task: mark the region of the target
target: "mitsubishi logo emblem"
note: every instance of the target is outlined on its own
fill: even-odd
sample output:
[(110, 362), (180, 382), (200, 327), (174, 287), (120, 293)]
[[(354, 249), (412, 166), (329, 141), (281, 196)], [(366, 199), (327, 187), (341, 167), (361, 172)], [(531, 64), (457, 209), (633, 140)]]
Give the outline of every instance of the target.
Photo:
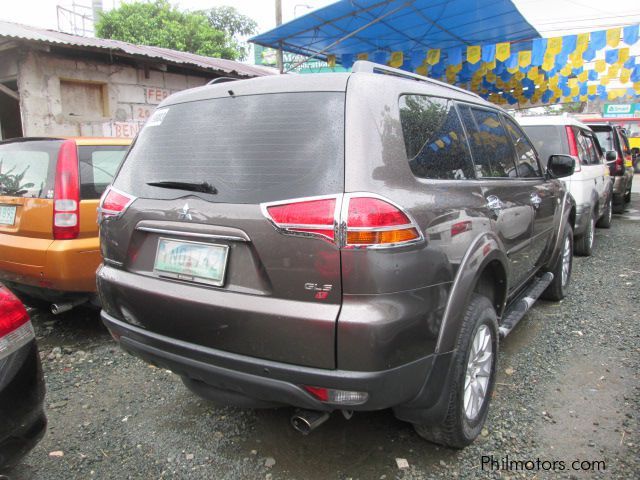
[(190, 208), (187, 202), (184, 206), (181, 211), (180, 209), (179, 215), (179, 219), (184, 220), (192, 220), (192, 216), (189, 212)]

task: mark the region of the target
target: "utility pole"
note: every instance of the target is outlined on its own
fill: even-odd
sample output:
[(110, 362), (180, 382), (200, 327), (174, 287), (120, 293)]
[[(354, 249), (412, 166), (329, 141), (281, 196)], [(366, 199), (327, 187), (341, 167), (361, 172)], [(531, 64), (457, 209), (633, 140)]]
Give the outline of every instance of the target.
[[(284, 72), (283, 55), (282, 47), (282, 43), (280, 41), (280, 45), (276, 53), (276, 61), (278, 69), (281, 74)], [(275, 0), (276, 20), (276, 27), (282, 24), (282, 0)]]

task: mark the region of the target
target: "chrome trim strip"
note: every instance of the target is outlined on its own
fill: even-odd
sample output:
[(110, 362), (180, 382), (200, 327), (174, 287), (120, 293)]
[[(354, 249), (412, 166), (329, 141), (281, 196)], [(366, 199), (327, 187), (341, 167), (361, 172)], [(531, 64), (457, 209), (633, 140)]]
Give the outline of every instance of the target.
[(218, 240), (222, 240), (242, 242), (248, 242), (247, 239), (237, 236), (228, 235), (212, 234), (194, 232), (190, 232), (157, 228), (153, 227), (138, 226), (134, 229), (138, 231), (145, 231), (145, 232), (179, 236), (195, 238), (200, 238)]

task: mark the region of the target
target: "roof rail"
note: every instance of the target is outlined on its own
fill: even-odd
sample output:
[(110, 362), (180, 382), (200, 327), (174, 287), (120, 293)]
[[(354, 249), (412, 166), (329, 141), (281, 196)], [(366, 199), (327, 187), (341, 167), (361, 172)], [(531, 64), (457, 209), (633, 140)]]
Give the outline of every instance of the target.
[(352, 72), (356, 73), (360, 72), (371, 73), (380, 73), (429, 83), (470, 95), (483, 100), (481, 96), (473, 92), (427, 77), (388, 66), (385, 65), (363, 60), (357, 60), (352, 67)]
[(209, 81), (206, 85), (213, 85), (213, 84), (229, 82), (239, 80), (238, 78), (228, 77), (223, 77), (218, 77), (213, 79)]

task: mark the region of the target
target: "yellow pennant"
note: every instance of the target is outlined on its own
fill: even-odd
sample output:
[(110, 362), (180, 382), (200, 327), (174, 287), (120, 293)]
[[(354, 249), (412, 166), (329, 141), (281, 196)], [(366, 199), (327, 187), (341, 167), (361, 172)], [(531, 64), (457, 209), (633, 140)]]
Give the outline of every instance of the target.
[(624, 64), (630, 57), (630, 51), (628, 47), (624, 47), (626, 48), (620, 48), (618, 52), (619, 52), (618, 57), (618, 63)]
[(573, 97), (578, 96), (579, 94), (579, 87), (577, 86), (575, 86), (570, 89), (571, 94), (569, 94)]
[(335, 67), (336, 63), (336, 56), (334, 55), (328, 55), (327, 57), (327, 61), (328, 67), (333, 68)]
[(417, 67), (415, 71), (417, 74), (425, 76), (427, 75), (427, 66), (425, 65), (420, 65), (422, 66)]
[(604, 75), (600, 77), (600, 85), (606, 86), (609, 82), (609, 78), (605, 75)]
[(636, 92), (636, 93), (640, 93), (640, 82), (635, 82), (634, 84), (633, 82), (633, 87)]
[(555, 64), (555, 60), (556, 54), (548, 52), (544, 54), (542, 69), (546, 71), (549, 71), (553, 69)]
[(589, 39), (589, 33), (583, 33), (577, 35), (576, 48), (575, 52), (579, 53), (581, 56), (588, 47)]
[(538, 67), (533, 65), (527, 73), (527, 78), (533, 81), (538, 79)]
[(588, 85), (587, 90), (589, 95), (595, 95), (597, 92), (597, 85)]
[(567, 65), (565, 65), (560, 71), (560, 73), (564, 76), (568, 76), (572, 73), (572, 69), (571, 66)]
[(508, 42), (503, 42), (505, 43), (500, 43), (496, 44), (496, 53), (495, 58), (500, 61), (504, 62), (506, 60), (510, 57), (510, 43)]
[(588, 71), (584, 71), (579, 74), (578, 73), (577, 79), (581, 82), (586, 82), (588, 79)]
[(572, 63), (573, 68), (579, 68), (583, 66), (584, 65), (584, 61), (581, 55), (579, 55)]
[(357, 59), (360, 60), (368, 60), (368, 53), (361, 53), (357, 55)]
[(580, 97), (580, 101), (582, 102), (586, 102), (588, 99), (587, 95), (581, 95)]
[(493, 72), (488, 72), (486, 76), (486, 80), (491, 83), (492, 83), (496, 82), (497, 78), (495, 73)]
[(468, 46), (467, 49), (467, 61), (472, 64), (476, 64), (480, 60), (481, 56), (481, 47), (479, 46)]
[(578, 79), (574, 77), (575, 78), (569, 78), (567, 82), (568, 86), (571, 88), (577, 87)]
[(427, 54), (427, 58), (426, 61), (428, 65), (435, 65), (440, 62), (440, 56), (441, 52), (440, 49), (430, 49)]
[(394, 51), (396, 52), (392, 52), (390, 62), (389, 60), (389, 65), (392, 67), (397, 68), (401, 67), (403, 63), (403, 52), (401, 51)]
[(600, 59), (595, 61), (594, 70), (599, 73), (601, 73), (605, 71), (606, 67), (606, 62), (604, 59)]
[(549, 53), (556, 55), (557, 54), (562, 50), (562, 37), (552, 37), (554, 38), (549, 38), (547, 42), (547, 48), (546, 52)]
[(611, 65), (608, 70), (608, 74), (607, 74), (610, 79), (612, 79), (618, 76), (620, 72), (620, 67), (616, 64), (612, 65)]
[(518, 54), (518, 63), (521, 68), (528, 67), (531, 63), (531, 51), (520, 51)]
[(616, 48), (618, 45), (620, 40), (621, 30), (620, 28), (613, 28), (606, 31), (606, 33), (607, 45), (611, 47), (612, 48)]
[(620, 82), (624, 84), (625, 83), (629, 82), (631, 73), (631, 71), (630, 69), (622, 68), (620, 72)]
[(515, 73), (514, 76), (517, 80), (523, 80), (525, 78), (525, 74), (522, 72), (519, 71)]

